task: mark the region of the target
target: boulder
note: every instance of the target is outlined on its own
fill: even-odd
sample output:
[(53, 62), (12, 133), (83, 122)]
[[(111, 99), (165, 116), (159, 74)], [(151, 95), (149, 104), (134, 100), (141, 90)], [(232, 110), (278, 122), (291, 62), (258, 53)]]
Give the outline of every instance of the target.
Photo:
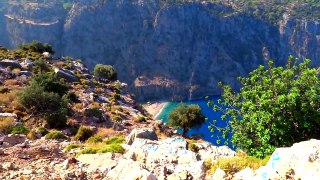
[(17, 68), (22, 68), (22, 67), (18, 61), (16, 60), (12, 60), (7, 59), (0, 61), (0, 66), (2, 66), (4, 68), (8, 67)]
[(66, 79), (68, 82), (78, 82), (78, 78), (71, 73), (72, 72), (68, 70), (64, 70), (56, 68), (55, 67), (55, 72), (58, 77)]
[(227, 146), (215, 146), (208, 142), (204, 142), (202, 143), (194, 143), (199, 149), (198, 153), (201, 159), (206, 161), (207, 160), (211, 160), (213, 161), (219, 159), (217, 158), (226, 157), (232, 157), (236, 155), (236, 152), (231, 149)]
[(148, 139), (153, 140), (158, 140), (158, 138), (154, 130), (155, 129), (146, 128), (144, 129), (133, 129), (130, 134), (126, 137), (126, 144), (131, 145), (132, 145), (136, 138)]
[(20, 76), (24, 76), (28, 77), (32, 76), (32, 73), (28, 71), (21, 71), (20, 74)]
[(254, 172), (253, 170), (249, 168), (246, 168), (244, 169), (239, 172), (234, 174), (233, 179), (234, 180), (238, 180), (249, 179), (247, 178), (252, 177), (254, 176)]
[(20, 63), (22, 67), (23, 67), (28, 69), (33, 67), (34, 66), (33, 62), (28, 59), (26, 59), (21, 63)]
[(6, 136), (0, 138), (0, 141), (4, 142), (2, 143), (6, 143), (10, 146), (12, 146), (23, 143), (27, 140), (26, 136), (21, 134), (10, 134)]
[(107, 179), (118, 180), (122, 180), (124, 179), (128, 180), (132, 179), (151, 180), (157, 180), (157, 179), (152, 173), (145, 169), (143, 169), (139, 163), (135, 161), (126, 159), (122, 159), (118, 162), (117, 166), (107, 173)]
[(256, 172), (258, 177), (270, 179), (285, 179), (288, 177), (295, 179), (320, 179), (320, 140), (316, 140), (312, 139), (312, 140), (300, 142), (301, 143), (295, 143), (293, 146), (285, 148), (277, 148), (273, 153), (271, 157), (266, 166), (259, 168)]
[(108, 173), (106, 172), (108, 172), (118, 164), (118, 160), (116, 158), (115, 160), (115, 155), (112, 153), (105, 153), (101, 154), (83, 154), (77, 157), (77, 160), (82, 163), (88, 164), (90, 166), (86, 167), (88, 172), (93, 172), (97, 170), (98, 169), (102, 172)]
[(226, 175), (225, 171), (221, 170), (223, 169), (218, 168), (215, 172), (212, 179), (215, 180), (224, 180), (227, 175)]

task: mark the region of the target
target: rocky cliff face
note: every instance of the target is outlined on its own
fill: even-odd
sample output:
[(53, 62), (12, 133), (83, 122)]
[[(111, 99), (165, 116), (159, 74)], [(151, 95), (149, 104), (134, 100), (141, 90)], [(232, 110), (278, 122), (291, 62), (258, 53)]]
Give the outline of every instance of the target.
[(292, 54), (302, 58), (309, 58), (313, 60), (313, 65), (319, 65), (320, 57), (320, 26), (318, 21), (292, 19), (288, 14), (284, 14), (283, 19), (276, 25), (258, 19), (238, 12), (226, 5), (210, 3), (191, 2), (179, 4), (171, 3), (164, 3), (157, 0), (136, 0), (130, 1), (108, 0), (93, 0), (89, 1), (77, 0), (70, 9), (63, 9), (61, 3), (20, 5), (11, 3), (0, 14), (1, 33), (6, 35), (0, 37), (0, 43), (11, 48), (22, 42), (28, 42), (35, 39), (52, 44), (59, 55), (70, 55), (84, 60), (91, 68), (97, 63), (104, 63), (114, 65), (118, 72), (119, 79), (128, 83), (131, 91), (135, 93), (138, 100), (178, 99), (196, 98), (220, 93), (217, 83), (221, 81), (235, 87), (239, 86), (236, 81), (236, 77), (245, 75), (260, 64), (264, 64), (270, 59), (275, 59), (277, 64), (285, 64), (288, 55)]

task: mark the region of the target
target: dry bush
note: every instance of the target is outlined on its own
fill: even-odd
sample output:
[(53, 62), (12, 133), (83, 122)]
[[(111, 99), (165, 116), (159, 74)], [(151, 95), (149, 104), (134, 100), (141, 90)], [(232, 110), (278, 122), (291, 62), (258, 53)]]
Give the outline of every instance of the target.
[(98, 128), (96, 135), (97, 135), (104, 138), (105, 137), (109, 137), (114, 136), (120, 133), (111, 128)]
[(20, 74), (21, 70), (20, 68), (16, 68), (12, 70), (12, 74), (13, 73), (18, 76)]
[(61, 61), (57, 62), (55, 62), (54, 65), (55, 66), (61, 69), (64, 67), (65, 63)]
[(0, 132), (6, 133), (12, 126), (13, 128), (14, 119), (13, 117), (0, 117)]
[(34, 131), (30, 131), (27, 135), (27, 138), (31, 140), (33, 140), (37, 139), (36, 133)]
[(13, 86), (20, 85), (19, 81), (18, 81), (14, 79), (9, 79), (5, 81), (4, 84), (4, 85), (9, 86)]
[(15, 99), (16, 101), (17, 96), (16, 93), (17, 93), (16, 91), (12, 91), (12, 92), (4, 94), (0, 94), (0, 104), (3, 104), (7, 106), (11, 105), (11, 104)]

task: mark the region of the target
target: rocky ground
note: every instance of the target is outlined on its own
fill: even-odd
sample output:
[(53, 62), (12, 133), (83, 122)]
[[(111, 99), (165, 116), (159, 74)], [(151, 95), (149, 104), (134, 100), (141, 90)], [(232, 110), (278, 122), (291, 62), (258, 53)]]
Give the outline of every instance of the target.
[(216, 180), (221, 179), (233, 179), (235, 180), (246, 179), (319, 179), (320, 175), (320, 140), (312, 140), (294, 144), (292, 147), (276, 149), (267, 164), (256, 170), (248, 168), (234, 174), (228, 174), (223, 169), (218, 169), (211, 175), (206, 173), (206, 169), (205, 162), (209, 160), (215, 161), (221, 158), (234, 157), (237, 153), (225, 146), (216, 147), (211, 144), (206, 142), (194, 143), (198, 148), (198, 152), (192, 152), (188, 146), (188, 141), (181, 137), (177, 136), (160, 140), (153, 129), (134, 129), (126, 138), (126, 142), (122, 145), (127, 151), (123, 154), (117, 153), (83, 154), (76, 157), (75, 154), (80, 149), (74, 149), (67, 153), (63, 148), (72, 142), (68, 141), (55, 141), (40, 139), (33, 141), (29, 140), (23, 135), (7, 135), (1, 137), (0, 156), (1, 163), (0, 168), (0, 176), (3, 179), (115, 179), (146, 179), (150, 180), (163, 179), (171, 180), (182, 179), (212, 179)]

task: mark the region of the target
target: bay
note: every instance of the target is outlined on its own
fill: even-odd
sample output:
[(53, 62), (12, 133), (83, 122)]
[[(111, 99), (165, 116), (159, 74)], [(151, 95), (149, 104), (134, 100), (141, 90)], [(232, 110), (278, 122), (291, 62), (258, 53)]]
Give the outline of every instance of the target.
[[(188, 105), (192, 104), (196, 104), (200, 106), (202, 112), (207, 119), (207, 121), (203, 123), (200, 127), (196, 128), (192, 128), (189, 132), (188, 130), (187, 136), (199, 136), (204, 140), (210, 142), (215, 145), (223, 145), (224, 141), (224, 140), (220, 138), (222, 143), (218, 144), (217, 141), (219, 138), (217, 137), (222, 135), (218, 132), (213, 133), (209, 131), (208, 127), (212, 121), (213, 120), (217, 120), (217, 125), (223, 128), (226, 124), (226, 122), (220, 119), (222, 114), (221, 112), (214, 112), (212, 107), (208, 107), (207, 104), (209, 100), (211, 100), (215, 102), (213, 103), (217, 103), (218, 99), (222, 97), (220, 96), (213, 96), (206, 99), (192, 100), (188, 101), (178, 102), (170, 102), (166, 103), (162, 110), (158, 115), (156, 118), (157, 119), (161, 120), (166, 123), (168, 120), (169, 113), (181, 103)], [(181, 133), (181, 129), (177, 132)]]

